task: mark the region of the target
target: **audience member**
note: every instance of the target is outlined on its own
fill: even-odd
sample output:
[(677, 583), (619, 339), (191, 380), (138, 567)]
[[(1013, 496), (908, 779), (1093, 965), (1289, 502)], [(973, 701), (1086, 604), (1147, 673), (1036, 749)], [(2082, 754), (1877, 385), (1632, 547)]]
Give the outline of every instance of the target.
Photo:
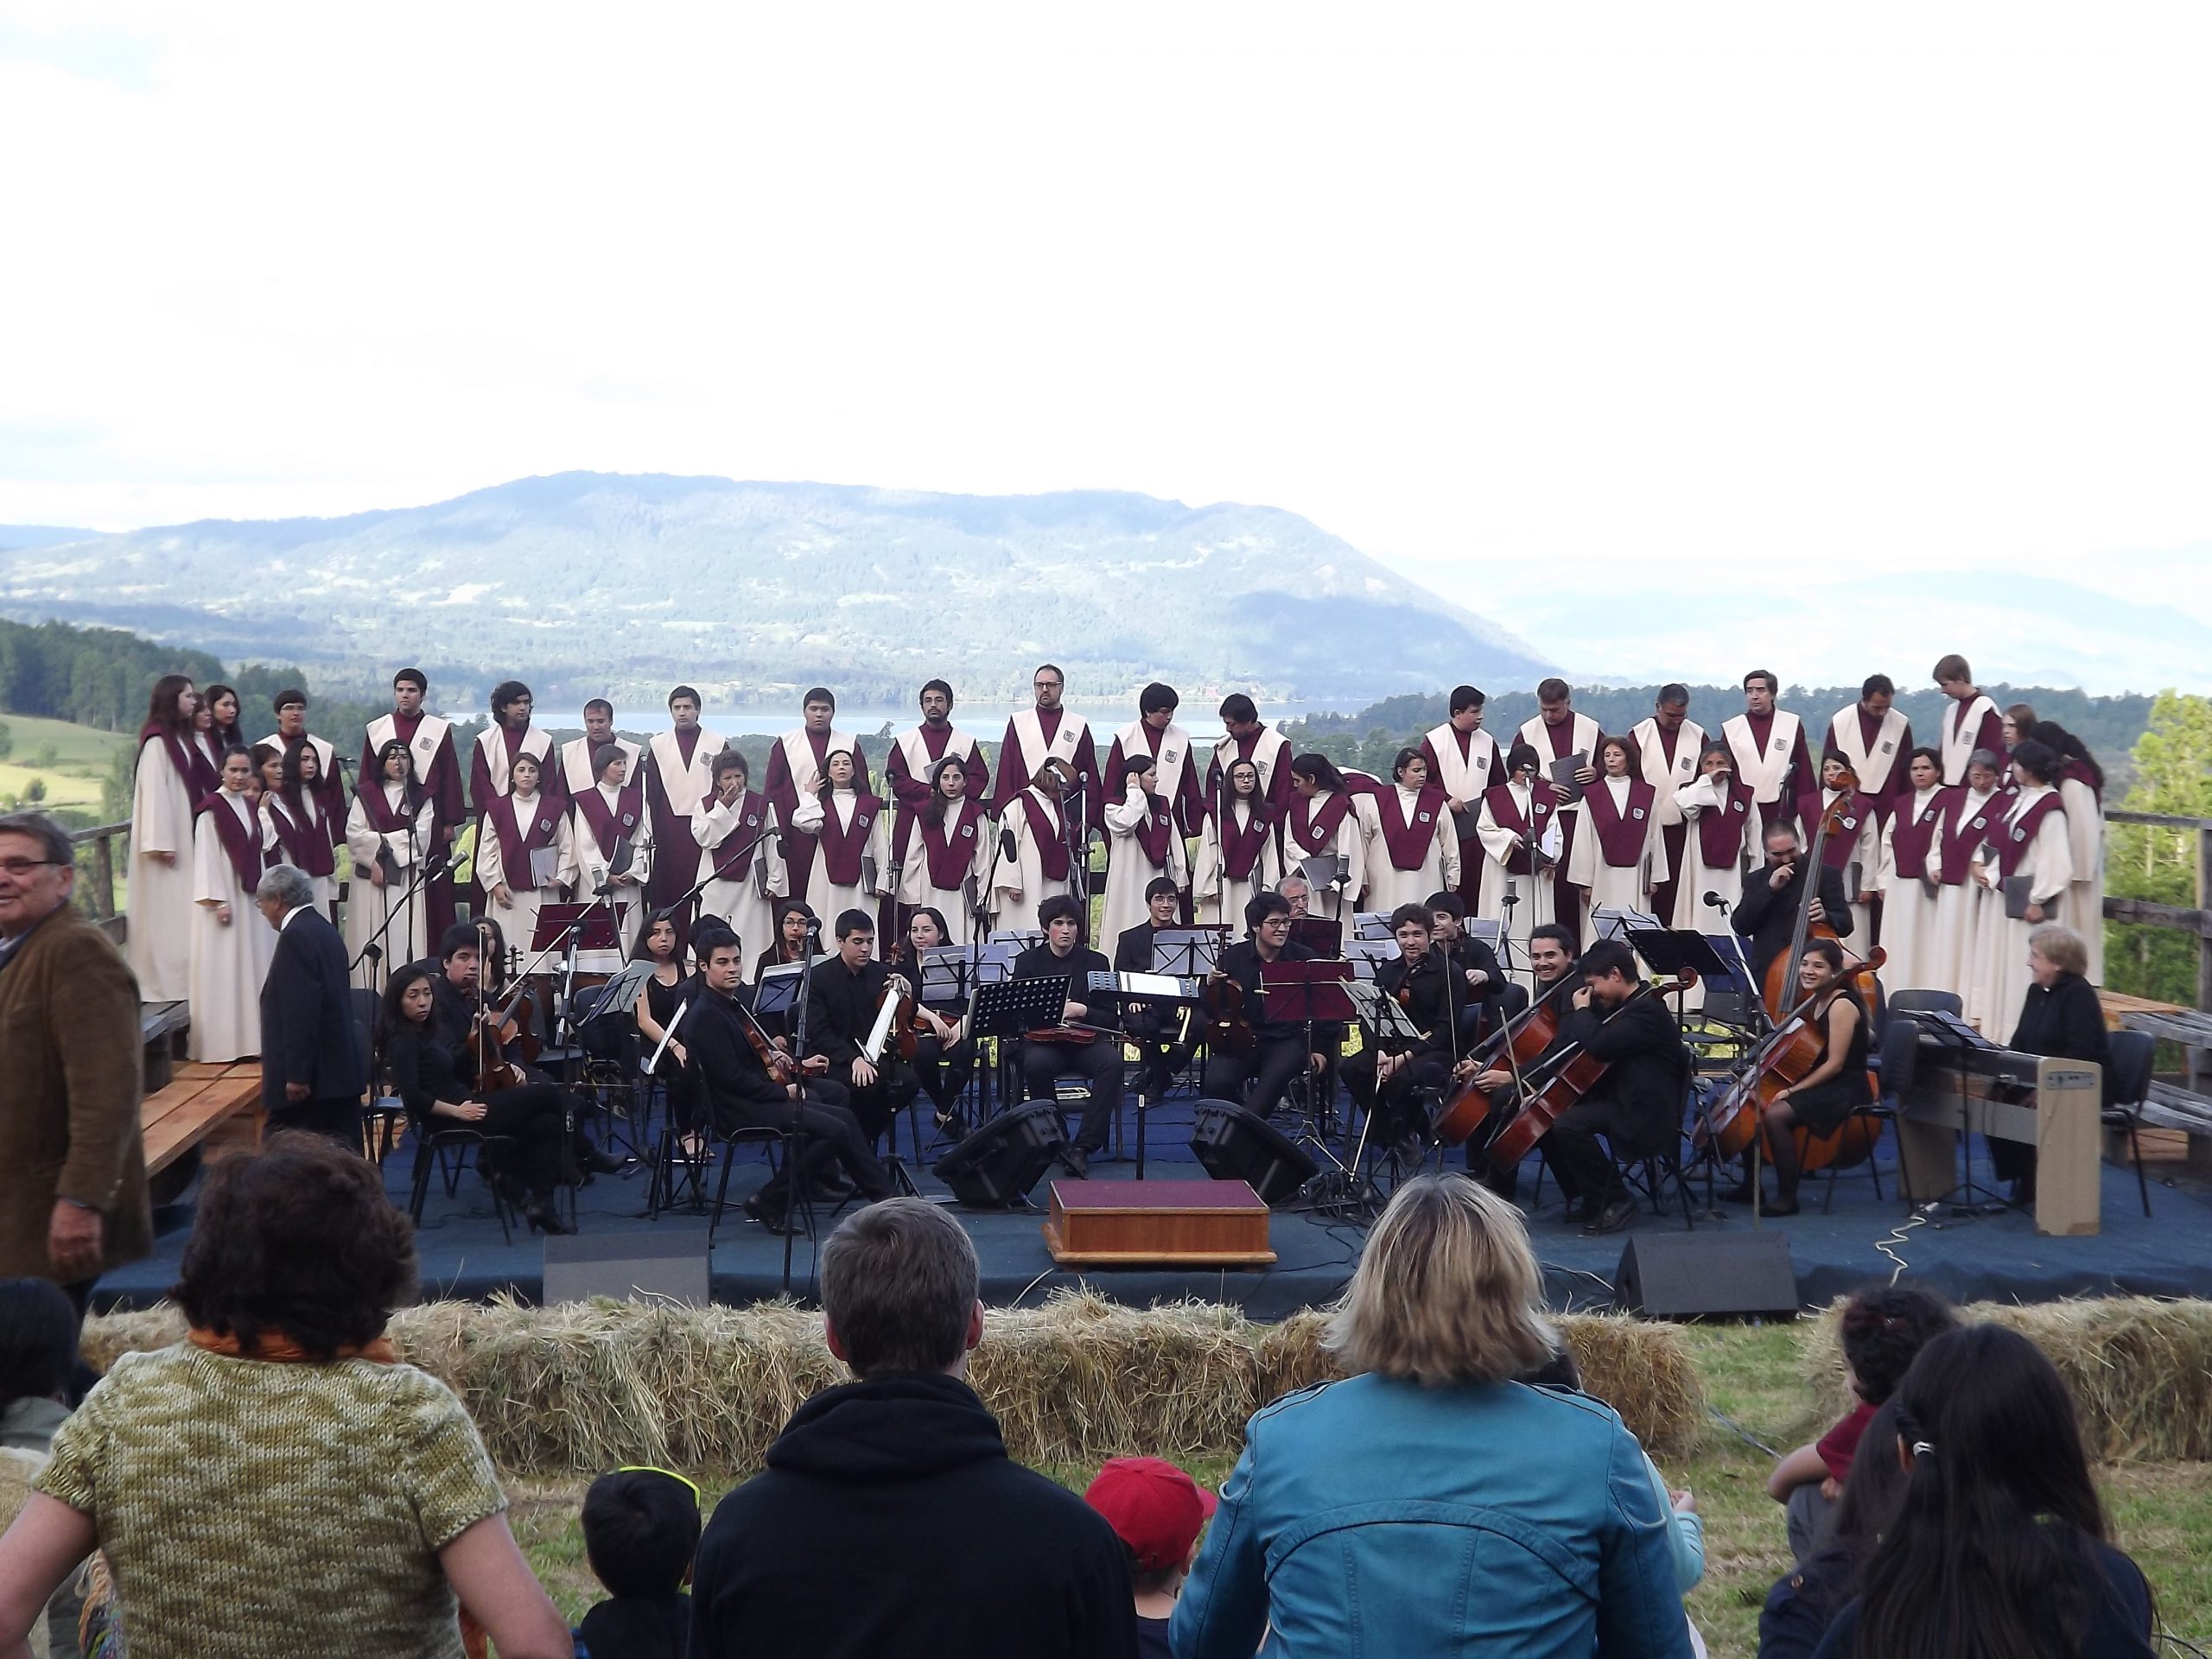
[(1848, 1383), (1859, 1402), (1818, 1441), (1794, 1451), (1778, 1461), (1767, 1484), (1770, 1495), (1787, 1506), (1787, 1529), (1794, 1560), (1802, 1564), (1817, 1547), (1832, 1506), (1840, 1496), (1860, 1439), (1878, 1407), (1889, 1399), (1920, 1350), (1933, 1338), (1955, 1327), (1949, 1305), (1935, 1294), (1912, 1287), (1885, 1286), (1864, 1288), (1847, 1301), (1839, 1326)]
[(597, 1478), (587, 1492), (580, 1518), (588, 1563), (609, 1596), (588, 1610), (577, 1631), (592, 1659), (682, 1659), (689, 1643), (690, 1601), (683, 1590), (690, 1580), (701, 1532), (698, 1488), (684, 1477), (658, 1468), (626, 1467)]
[(1206, 1523), (1216, 1510), (1218, 1501), (1176, 1465), (1158, 1459), (1136, 1457), (1108, 1460), (1084, 1493), (1085, 1501), (1107, 1518), (1128, 1554), (1135, 1598), (1138, 1659), (1172, 1659), (1168, 1628), (1174, 1605), (1193, 1561)]
[[(1541, 1281), (1518, 1211), (1463, 1175), (1422, 1176), (1401, 1185), (1374, 1229), (1326, 1340), (1354, 1376), (1292, 1395), (1257, 1414), (1171, 1624), (1179, 1659), (1249, 1659), (1267, 1635), (1272, 1650), (1317, 1654), (1377, 1653), (1401, 1659), (1493, 1650), (1524, 1659), (1630, 1659), (1692, 1653), (1669, 1550), (1670, 1522), (1638, 1445), (1611, 1409), (1586, 1396), (1518, 1383), (1555, 1352), (1555, 1334), (1540, 1314)], [(1473, 1560), (1483, 1563), (1478, 1594), (1466, 1580)]]
[(2113, 1546), (2081, 1437), (2073, 1400), (2054, 1364), (2026, 1338), (1999, 1326), (1980, 1324), (1938, 1336), (1920, 1352), (1897, 1390), (1896, 1454), (1907, 1467), (1903, 1503), (1866, 1561), (1859, 1598), (1842, 1609), (1816, 1650), (1815, 1659), (2151, 1659), (2155, 1618), (2152, 1592), (2135, 1562)]
[(257, 1154), (219, 1161), (207, 1173), (172, 1294), (191, 1325), (187, 1341), (121, 1358), (60, 1431), (31, 1502), (0, 1543), (0, 1654), (12, 1653), (63, 1576), (98, 1545), (111, 1569), (135, 1659), (197, 1659), (213, 1654), (460, 1654), (455, 1594), (506, 1659), (549, 1659), (573, 1653), (569, 1634), (517, 1548), (503, 1515), (507, 1503), (469, 1416), (445, 1384), (396, 1358), (382, 1334), (390, 1312), (416, 1284), (411, 1230), (366, 1161), (315, 1136), (284, 1132)]
[(1897, 1453), (1897, 1402), (1894, 1396), (1874, 1411), (1866, 1427), (1819, 1548), (1772, 1587), (1760, 1614), (1758, 1659), (1809, 1659), (1838, 1611), (1855, 1594), (1865, 1561), (1881, 1534), (1890, 1527), (1903, 1495), (1905, 1474)]
[(858, 1378), (806, 1401), (766, 1452), (766, 1470), (721, 1500), (701, 1541), (693, 1593), (691, 1659), (803, 1653), (811, 1659), (1054, 1659), (1054, 1656), (1132, 1656), (1135, 1624), (1125, 1550), (1109, 1522), (1072, 1493), (1008, 1459), (998, 1424), (963, 1379), (968, 1355), (982, 1337), (976, 1255), (958, 1221), (927, 1202), (893, 1198), (844, 1219), (823, 1246), (820, 1278), (826, 1342)]
[[(4, 1530), (29, 1503), (36, 1477), (48, 1462), (52, 1440), (69, 1414), (66, 1402), (77, 1361), (79, 1316), (66, 1294), (44, 1280), (26, 1278), (0, 1281), (0, 1532)], [(67, 1578), (41, 1619), (35, 1619), (28, 1637), (33, 1659), (47, 1659), (50, 1637), (73, 1652), (77, 1598)]]

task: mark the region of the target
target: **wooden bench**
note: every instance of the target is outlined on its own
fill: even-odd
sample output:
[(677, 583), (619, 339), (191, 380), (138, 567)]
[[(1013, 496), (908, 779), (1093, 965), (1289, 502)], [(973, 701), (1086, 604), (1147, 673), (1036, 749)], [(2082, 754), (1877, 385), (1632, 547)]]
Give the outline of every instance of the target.
[[(187, 1061), (175, 1065), (170, 1083), (143, 1098), (141, 1115), (147, 1173), (157, 1202), (168, 1202), (187, 1184), (198, 1162), (258, 1147), (263, 1130), (260, 1067), (257, 1061), (225, 1065)], [(196, 1151), (200, 1157), (191, 1162), (182, 1162)], [(168, 1173), (181, 1163), (177, 1177)]]

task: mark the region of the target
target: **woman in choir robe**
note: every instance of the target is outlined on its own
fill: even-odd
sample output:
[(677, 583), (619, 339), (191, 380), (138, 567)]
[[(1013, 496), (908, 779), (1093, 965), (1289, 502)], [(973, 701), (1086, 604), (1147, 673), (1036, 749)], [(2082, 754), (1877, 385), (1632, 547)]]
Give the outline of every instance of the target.
[(192, 681), (183, 675), (167, 675), (156, 681), (142, 732), (133, 786), (128, 889), (127, 957), (144, 1001), (177, 1001), (188, 998), (195, 925), (194, 827), (194, 810), (211, 791), (202, 789), (192, 748), (193, 723), (200, 705)]
[(195, 784), (194, 800), (203, 799), (219, 787), (221, 756), (227, 746), (217, 738), (215, 714), (203, 696), (192, 716), (192, 741), (188, 747)]
[(1444, 791), (1429, 781), (1427, 764), (1418, 748), (1408, 747), (1399, 750), (1393, 763), (1394, 785), (1376, 790), (1355, 807), (1366, 843), (1363, 866), (1369, 889), (1358, 909), (1387, 915), (1406, 904), (1426, 906), (1428, 894), (1459, 886), (1459, 845)]
[[(435, 853), (435, 802), (416, 783), (408, 745), (395, 738), (377, 751), (373, 775), (358, 785), (348, 813), (345, 837), (353, 868), (346, 912), (346, 938), (356, 986), (380, 992), (399, 966), (427, 958), (431, 943), (423, 889), (412, 880), (421, 861)], [(375, 954), (363, 954), (373, 943)]]
[[(1308, 914), (1342, 923), (1348, 938), (1355, 899), (1368, 884), (1367, 843), (1354, 794), (1342, 772), (1325, 755), (1311, 752), (1296, 756), (1291, 762), (1292, 796), (1283, 824), (1282, 852), (1285, 872), (1297, 871), (1309, 881)], [(1309, 860), (1326, 860), (1341, 879), (1309, 867)]]
[(1536, 750), (1517, 740), (1507, 755), (1505, 780), (1484, 791), (1477, 831), (1490, 864), (1481, 887), (1480, 916), (1501, 922), (1500, 961), (1522, 985), (1534, 992), (1535, 981), (1527, 962), (1532, 930), (1554, 923), (1554, 884), (1548, 873), (1557, 859), (1561, 838), (1557, 817), (1567, 802), (1558, 786), (1541, 776)]
[[(1868, 897), (1879, 882), (1880, 804), (1874, 797), (1854, 786), (1836, 822), (1832, 824), (1822, 848), (1823, 865), (1844, 872), (1846, 893), (1859, 894), (1851, 903), (1853, 939), (1862, 955), (1873, 941)], [(1805, 847), (1809, 848), (1821, 817), (1846, 794), (1840, 785), (1845, 778), (1853, 776), (1845, 758), (1833, 749), (1822, 756), (1819, 791), (1801, 797), (1796, 805)]]
[(2074, 874), (2066, 902), (2067, 925), (2080, 935), (2088, 957), (2083, 976), (2092, 986), (2102, 983), (2104, 946), (2104, 844), (2103, 771), (2082, 741), (2053, 721), (2033, 725), (2029, 736), (2055, 750), (2061, 756), (2057, 785), (2069, 824)]
[(850, 740), (840, 734), (832, 738), (823, 763), (823, 777), (816, 794), (801, 799), (792, 815), (792, 828), (813, 842), (815, 849), (808, 877), (807, 901), (817, 916), (836, 917), (852, 908), (873, 912), (880, 886), (887, 875), (889, 823), (880, 798), (856, 787), (857, 765)]
[(249, 752), (254, 771), (245, 792), (257, 810), (262, 799), (282, 790), (285, 747), (273, 740), (264, 740), (251, 746)]
[(190, 1006), (189, 1057), (195, 1061), (226, 1063), (258, 1054), (261, 1045), (259, 1001), (261, 988), (276, 948), (276, 934), (253, 900), (264, 865), (261, 831), (246, 793), (253, 766), (247, 751), (236, 747), (225, 755), (221, 787), (203, 804), (194, 830), (194, 919), (188, 996)]
[(1192, 885), (1196, 920), (1201, 925), (1227, 926), (1231, 941), (1245, 937), (1244, 906), (1259, 893), (1272, 890), (1282, 874), (1281, 857), (1276, 841), (1277, 825), (1266, 798), (1257, 763), (1240, 757), (1230, 763), (1213, 798), (1203, 813)]
[(1942, 954), (1937, 947), (1936, 917), (1942, 886), (1941, 840), (1944, 824), (1966, 791), (1942, 786), (1941, 754), (1925, 745), (1910, 750), (1907, 764), (1908, 787), (1881, 830), (1878, 890), (1882, 902), (1880, 942), (1887, 957), (1879, 979), (1891, 992), (1905, 989), (1952, 989), (1955, 987), (1936, 977)]
[[(1675, 790), (1675, 803), (1690, 828), (1684, 840), (1684, 867), (1675, 884), (1675, 905), (1670, 925), (1674, 929), (1710, 933), (1727, 931), (1725, 917), (1741, 899), (1749, 827), (1756, 821), (1756, 791), (1734, 776), (1733, 753), (1724, 742), (1708, 741), (1699, 757), (1700, 776)], [(1708, 893), (1719, 897), (1720, 906), (1708, 906), (1704, 899)]]
[(278, 790), (264, 793), (258, 807), (264, 847), (273, 850), (278, 861), (294, 865), (311, 879), (316, 906), (334, 922), (337, 880), (334, 849), (340, 836), (340, 827), (329, 820), (321, 783), (320, 758), (311, 746), (303, 744), (286, 753), (282, 760)]
[(1669, 879), (1656, 787), (1642, 775), (1640, 757), (1629, 738), (1608, 735), (1599, 740), (1597, 764), (1600, 778), (1585, 791), (1585, 823), (1569, 854), (1569, 879), (1582, 893), (1582, 938), (1592, 939), (1591, 917), (1598, 908), (1615, 908), (1651, 914), (1653, 890)]
[[(526, 955), (533, 954), (539, 912), (546, 902), (559, 902), (561, 872), (575, 865), (571, 823), (562, 802), (543, 789), (543, 769), (537, 757), (527, 753), (516, 755), (511, 768), (509, 794), (492, 796), (482, 806), (476, 843), (475, 868), (486, 900), (486, 911)], [(542, 868), (546, 880), (538, 883), (533, 877)]]
[(628, 755), (611, 741), (594, 752), (596, 785), (573, 798), (569, 823), (569, 861), (563, 873), (563, 884), (576, 889), (580, 901), (594, 901), (609, 888), (616, 918), (617, 949), (626, 957), (633, 946), (644, 915), (643, 888), (651, 874), (652, 832), (645, 809), (642, 785), (628, 780)]
[[(913, 1064), (923, 1088), (932, 1101), (938, 1130), (956, 1140), (965, 1135), (968, 1126), (957, 1103), (976, 1069), (976, 1046), (968, 1033), (968, 1003), (964, 996), (952, 1002), (917, 1003), (917, 1051)], [(933, 905), (917, 906), (908, 920), (906, 938), (898, 957), (911, 983), (920, 988), (922, 953), (952, 943), (946, 915)], [(956, 753), (946, 756), (939, 765), (960, 765), (962, 757)]]
[(950, 753), (933, 764), (928, 774), (929, 799), (915, 812), (895, 892), (899, 904), (908, 908), (931, 906), (938, 913), (945, 943), (966, 944), (972, 936), (972, 914), (983, 893), (993, 849), (991, 826), (980, 802), (968, 796), (969, 776), (964, 756)]
[(216, 770), (219, 774), (220, 757), (232, 747), (247, 747), (240, 725), (240, 698), (235, 689), (225, 684), (216, 683), (207, 687), (203, 700), (211, 715), (211, 738), (215, 749)]
[(1961, 996), (1967, 1018), (1973, 1020), (1974, 954), (1985, 889), (1976, 873), (1985, 845), (2010, 803), (2000, 786), (2001, 764), (1994, 753), (1980, 749), (1972, 755), (1958, 798), (1938, 832), (1937, 855), (1930, 861), (1938, 867), (1939, 889), (1925, 944), (1927, 960), (1918, 976), (1933, 982), (1926, 988), (1949, 990)]
[(749, 790), (749, 762), (735, 749), (724, 749), (712, 760), (712, 790), (690, 818), (692, 833), (713, 873), (700, 895), (698, 915), (713, 915), (727, 922), (742, 942), (766, 944), (774, 933), (776, 904), (785, 893), (787, 878), (776, 810), (763, 794)]
[[(1975, 970), (1968, 1014), (1991, 1036), (1999, 1037), (2022, 1004), (2031, 977), (2027, 940), (2037, 925), (2066, 918), (2058, 914), (2073, 878), (2070, 835), (2056, 783), (2061, 758), (2049, 747), (2028, 738), (2014, 749), (2011, 768), (2018, 790), (1985, 847), (1980, 878), (1985, 891), (1977, 925)], [(2006, 883), (2025, 881), (2027, 900), (2019, 917), (2007, 916)]]
[(1054, 756), (1039, 766), (1030, 782), (1013, 796), (1001, 818), (1001, 844), (994, 885), (994, 927), (1001, 931), (1039, 932), (1038, 909), (1046, 899), (1072, 892), (1072, 840), (1084, 830), (1070, 825), (1062, 803), (1076, 776), (1073, 767)]
[(1105, 805), (1104, 818), (1110, 840), (1101, 938), (1117, 941), (1123, 931), (1149, 919), (1146, 888), (1161, 876), (1184, 888), (1189, 874), (1185, 842), (1176, 820), (1176, 803), (1159, 793), (1160, 765), (1141, 748), (1126, 756), (1122, 798)]

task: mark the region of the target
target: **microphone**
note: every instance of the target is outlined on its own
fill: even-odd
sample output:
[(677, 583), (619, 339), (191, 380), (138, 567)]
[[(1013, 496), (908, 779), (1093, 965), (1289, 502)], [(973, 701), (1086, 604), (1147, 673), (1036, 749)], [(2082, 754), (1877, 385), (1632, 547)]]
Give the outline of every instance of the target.
[(818, 918), (810, 917), (806, 920), (805, 933), (810, 937), (818, 935), (821, 930), (821, 924)]
[(1726, 903), (1716, 891), (1707, 891), (1702, 897), (1702, 903), (1707, 907), (1726, 909)]

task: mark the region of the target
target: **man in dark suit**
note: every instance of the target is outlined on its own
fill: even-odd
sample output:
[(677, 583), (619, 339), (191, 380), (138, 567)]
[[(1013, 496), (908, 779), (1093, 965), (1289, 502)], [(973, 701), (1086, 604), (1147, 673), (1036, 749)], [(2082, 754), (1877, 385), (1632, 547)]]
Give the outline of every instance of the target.
[(368, 1081), (368, 1058), (352, 1011), (347, 955), (341, 936), (315, 904), (312, 882), (301, 869), (280, 863), (264, 874), (257, 887), (256, 904), (280, 936), (261, 994), (263, 1101), (269, 1129), (297, 1128), (324, 1135), (357, 1152), (360, 1149), (362, 1100)]
[(1686, 1106), (1690, 1061), (1673, 1015), (1656, 995), (1637, 995), (1643, 982), (1633, 952), (1619, 940), (1603, 940), (1591, 946), (1579, 962), (1583, 985), (1571, 995), (1571, 1010), (1561, 1021), (1559, 1039), (1608, 1065), (1595, 1085), (1554, 1123), (1538, 1145), (1569, 1201), (1569, 1219), (1580, 1213), (1592, 1234), (1615, 1232), (1634, 1217), (1635, 1207), (1598, 1137), (1603, 1135), (1623, 1160), (1657, 1154), (1679, 1135)]
[[(1755, 985), (1763, 985), (1769, 964), (1790, 947), (1805, 883), (1805, 861), (1795, 824), (1783, 820), (1769, 825), (1763, 838), (1766, 861), (1763, 870), (1746, 879), (1743, 896), (1730, 918), (1734, 932), (1751, 942), (1751, 963)], [(1840, 869), (1822, 865), (1811, 920), (1825, 923), (1840, 938), (1850, 937), (1853, 925)]]

